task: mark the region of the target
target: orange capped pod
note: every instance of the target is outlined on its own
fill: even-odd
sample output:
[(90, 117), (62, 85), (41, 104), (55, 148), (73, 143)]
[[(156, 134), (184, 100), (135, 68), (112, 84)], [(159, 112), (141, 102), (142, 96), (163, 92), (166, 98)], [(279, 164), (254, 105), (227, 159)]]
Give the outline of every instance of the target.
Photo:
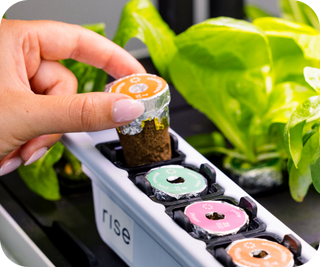
[(165, 80), (155, 75), (149, 74), (134, 74), (117, 80), (106, 86), (105, 91), (111, 93), (121, 93), (129, 95), (135, 100), (144, 104), (145, 110), (143, 114), (129, 124), (117, 128), (120, 141), (126, 162), (128, 166), (132, 167), (161, 161), (171, 159), (171, 148), (169, 130), (169, 112), (170, 94), (169, 87)]
[(253, 238), (249, 238), (232, 242), (226, 249), (227, 252), (231, 257), (233, 261), (237, 266), (242, 267), (264, 267), (268, 266), (287, 267), (294, 267), (294, 262), (293, 255), (289, 249), (275, 242), (270, 241), (265, 239)]

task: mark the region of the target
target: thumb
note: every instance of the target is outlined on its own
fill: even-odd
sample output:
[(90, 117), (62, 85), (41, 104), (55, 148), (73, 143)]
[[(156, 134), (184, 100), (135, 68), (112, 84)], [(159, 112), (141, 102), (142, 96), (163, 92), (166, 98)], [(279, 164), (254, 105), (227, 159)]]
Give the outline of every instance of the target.
[[(2, 124), (5, 126), (0, 129), (1, 136), (4, 137), (5, 142), (0, 142), (1, 146), (0, 155), (0, 176), (12, 171), (22, 163), (29, 165), (44, 155), (48, 148), (58, 141), (60, 137), (59, 133), (89, 131), (97, 131), (121, 126), (126, 124), (138, 117), (144, 112), (144, 105), (134, 100), (127, 95), (112, 93), (89, 93), (85, 94), (64, 96), (48, 95), (35, 95), (28, 92), (21, 93), (16, 93), (14, 97), (18, 104), (13, 106), (11, 113), (4, 113)], [(9, 106), (12, 101), (6, 101), (5, 104)], [(1, 111), (9, 109), (4, 108), (0, 110)]]
[(47, 134), (73, 132), (94, 131), (103, 130), (118, 127), (127, 124), (141, 115), (144, 111), (144, 105), (126, 95), (114, 93), (96, 92), (98, 93), (89, 93), (76, 95), (64, 96), (49, 95), (45, 96), (41, 95), (33, 95), (33, 99), (28, 104), (30, 111), (26, 115), (26, 121), (29, 124), (32, 136), (28, 136), (26, 140), (42, 135)]

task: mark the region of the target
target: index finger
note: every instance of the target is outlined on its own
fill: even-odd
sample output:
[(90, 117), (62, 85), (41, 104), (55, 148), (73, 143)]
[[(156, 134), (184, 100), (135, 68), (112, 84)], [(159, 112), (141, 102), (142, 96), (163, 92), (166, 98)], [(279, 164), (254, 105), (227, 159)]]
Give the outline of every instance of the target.
[(102, 69), (117, 79), (130, 74), (137, 73), (144, 73), (146, 72), (142, 65), (132, 56), (125, 50), (106, 38), (94, 32), (77, 25), (73, 25), (60, 22), (48, 21), (30, 21), (32, 31), (37, 31), (38, 40), (42, 58), (48, 60), (58, 60), (70, 58), (93, 66)]

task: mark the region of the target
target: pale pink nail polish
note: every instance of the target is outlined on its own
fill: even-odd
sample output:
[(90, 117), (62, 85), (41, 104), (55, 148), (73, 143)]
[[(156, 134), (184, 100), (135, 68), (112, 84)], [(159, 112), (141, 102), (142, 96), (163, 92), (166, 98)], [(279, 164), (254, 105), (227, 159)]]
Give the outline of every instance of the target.
[(22, 163), (22, 159), (18, 157), (16, 157), (11, 159), (10, 159), (5, 162), (0, 169), (0, 176), (2, 176), (11, 172), (19, 167)]
[(130, 122), (131, 121), (137, 118), (142, 115), (145, 109), (144, 105), (141, 103), (137, 101), (129, 99), (122, 99), (117, 101), (113, 104), (112, 111), (112, 120), (116, 123)]
[(39, 149), (33, 153), (31, 157), (25, 162), (24, 166), (25, 166), (29, 165), (33, 163), (39, 159), (47, 152), (48, 148), (44, 147), (40, 149)]

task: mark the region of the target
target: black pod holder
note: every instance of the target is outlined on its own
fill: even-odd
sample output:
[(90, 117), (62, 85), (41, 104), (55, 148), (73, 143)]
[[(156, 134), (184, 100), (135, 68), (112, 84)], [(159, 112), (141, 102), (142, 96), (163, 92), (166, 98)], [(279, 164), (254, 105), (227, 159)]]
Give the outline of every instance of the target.
[[(218, 184), (216, 182), (216, 173), (213, 167), (206, 163), (201, 165), (199, 169), (194, 166), (185, 164), (179, 164), (182, 166), (197, 172), (204, 176), (207, 181), (208, 189), (203, 192), (200, 197), (200, 199), (209, 197), (210, 198), (217, 196), (223, 195), (225, 190)], [(154, 196), (152, 187), (150, 183), (146, 178), (147, 171), (143, 173), (139, 173), (133, 176), (133, 181), (137, 187), (154, 201), (161, 204), (165, 206), (177, 205), (185, 203), (189, 199), (183, 199), (177, 200), (173, 198), (167, 201), (163, 201), (159, 200)], [(199, 197), (195, 197), (194, 199), (199, 199)]]
[[(184, 204), (166, 207), (159, 205), (141, 192), (129, 177), (129, 173), (118, 167), (97, 150), (94, 144), (111, 142), (115, 140), (115, 129), (91, 134), (81, 133), (64, 135), (62, 141), (66, 146), (83, 164), (83, 170), (92, 180), (93, 195), (96, 224), (102, 240), (115, 250), (122, 259), (130, 266), (150, 266), (150, 261), (155, 266), (215, 266), (220, 264), (205, 248), (193, 249), (200, 244), (198, 239), (194, 238), (187, 232), (180, 229), (178, 223), (183, 226), (190, 226), (190, 222), (184, 221), (183, 210), (186, 205), (194, 201), (187, 200)], [(243, 197), (243, 191), (225, 175), (216, 169), (217, 173), (217, 180), (221, 186), (234, 194), (235, 199), (222, 196), (210, 198), (204, 195), (194, 200), (218, 200), (228, 202), (243, 208), (249, 215), (251, 225), (237, 234), (223, 237), (214, 237), (204, 244), (208, 246), (224, 241), (226, 245), (232, 242), (236, 238), (242, 238), (249, 233), (253, 237), (258, 231), (261, 235), (267, 224), (270, 229), (279, 229), (280, 237), (292, 232), (265, 209), (259, 210), (259, 215), (264, 221), (259, 221), (256, 217), (256, 207), (250, 198), (242, 198), (239, 204), (234, 200)], [(212, 166), (208, 161), (201, 156), (176, 134), (179, 141), (179, 149), (186, 154), (185, 162), (191, 162), (196, 166), (206, 163)], [(106, 211), (113, 221), (117, 220), (133, 237), (130, 245), (120, 246), (117, 241), (121, 239), (105, 219)], [(301, 241), (303, 256), (309, 260), (315, 251), (311, 246)], [(130, 170), (131, 174), (146, 171), (154, 166), (149, 166), (143, 170)], [(167, 164), (180, 164), (170, 162)], [(163, 162), (157, 165), (163, 166)], [(178, 222), (180, 217), (182, 222)], [(183, 163), (183, 158), (180, 163)]]
[(207, 251), (213, 255), (223, 266), (228, 267), (236, 267), (230, 255), (225, 250), (228, 245), (237, 240), (248, 238), (257, 238), (266, 239), (270, 241), (275, 242), (282, 245), (287, 248), (291, 251), (294, 257), (295, 265), (301, 265), (307, 262), (301, 255), (301, 245), (300, 241), (291, 234), (286, 235), (282, 238), (276, 234), (267, 232), (253, 234), (248, 232), (233, 236), (229, 241), (221, 240), (211, 243), (207, 245)]
[[(186, 201), (179, 205), (171, 206), (166, 209), (166, 212), (176, 223), (193, 237), (199, 240), (203, 241), (208, 244), (223, 243), (231, 243), (239, 235), (238, 239), (243, 237), (245, 235), (252, 235), (263, 232), (266, 228), (266, 224), (260, 220), (257, 216), (257, 205), (248, 197), (242, 197), (239, 203), (233, 198), (225, 196), (219, 196), (217, 197), (207, 197), (194, 199)], [(184, 213), (185, 207), (193, 203), (206, 200), (209, 201), (222, 201), (236, 206), (243, 209), (249, 217), (249, 225), (243, 227), (237, 234), (224, 236), (220, 236), (214, 237), (210, 239), (206, 239), (197, 237), (193, 231), (190, 220)]]
[(159, 167), (165, 165), (177, 164), (181, 164), (185, 159), (186, 155), (178, 149), (178, 139), (174, 135), (170, 134), (171, 147), (172, 157), (170, 160), (161, 161), (153, 163), (138, 166), (134, 167), (130, 167), (126, 164), (123, 152), (121, 145), (119, 141), (114, 141), (98, 144), (96, 146), (97, 149), (110, 161), (117, 167), (126, 171), (129, 173), (129, 179), (133, 175), (138, 173), (145, 172), (153, 168)]

